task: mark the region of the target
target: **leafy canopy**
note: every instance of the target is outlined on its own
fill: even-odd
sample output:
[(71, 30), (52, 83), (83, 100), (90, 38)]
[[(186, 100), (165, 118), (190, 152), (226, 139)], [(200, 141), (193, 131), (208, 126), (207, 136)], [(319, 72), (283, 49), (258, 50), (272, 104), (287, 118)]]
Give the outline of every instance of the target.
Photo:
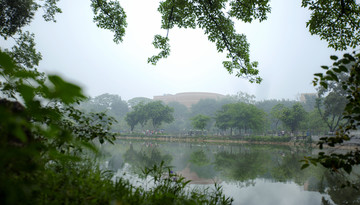
[(231, 128), (237, 128), (239, 131), (243, 129), (244, 131), (251, 129), (255, 130), (259, 130), (263, 128), (265, 121), (265, 112), (259, 109), (254, 105), (241, 102), (238, 103), (233, 103), (224, 105), (221, 110), (217, 111), (216, 118), (215, 116), (216, 124), (215, 124), (219, 129), (225, 130)]
[(155, 65), (160, 59), (168, 57), (170, 53), (169, 32), (175, 25), (181, 28), (190, 28), (194, 29), (198, 27), (204, 30), (204, 34), (208, 37), (208, 40), (216, 44), (217, 52), (227, 52), (226, 61), (223, 61), (223, 65), (230, 74), (236, 71), (236, 76), (241, 77), (247, 77), (250, 82), (260, 83), (262, 79), (258, 76), (259, 72), (256, 68), (259, 63), (250, 61), (249, 48), (249, 44), (244, 34), (238, 34), (234, 27), (233, 18), (246, 22), (250, 22), (255, 19), (262, 21), (266, 19), (266, 13), (270, 11), (269, 0), (260, 0), (252, 1), (248, 0), (242, 1), (212, 0), (204, 0), (194, 1), (180, 0), (176, 1), (168, 0), (160, 3), (158, 10), (162, 15), (162, 28), (167, 30), (167, 36), (156, 35), (153, 44), (156, 48), (161, 49), (160, 53), (149, 58), (148, 62)]
[(360, 20), (359, 16), (360, 10), (360, 5), (358, 1), (354, 0), (302, 0), (302, 7), (308, 8), (312, 12), (310, 20), (305, 25), (309, 28), (309, 32), (313, 35), (319, 35), (321, 39), (328, 42), (329, 47), (333, 48), (336, 50), (345, 50), (351, 48), (355, 48), (360, 45)]
[(307, 114), (303, 107), (300, 103), (296, 103), (290, 108), (284, 107), (286, 108), (282, 108), (281, 112), (280, 119), (286, 127), (287, 126), (293, 132), (297, 130), (300, 126), (300, 122), (306, 118), (306, 114)]
[(161, 101), (152, 101), (145, 104), (141, 103), (140, 103), (134, 106), (132, 111), (126, 114), (125, 119), (128, 124), (131, 128), (131, 132), (137, 124), (141, 124), (142, 128), (149, 120), (152, 124), (154, 129), (157, 129), (163, 123), (170, 123), (174, 121), (173, 112), (174, 112), (174, 108), (168, 106), (163, 104)]

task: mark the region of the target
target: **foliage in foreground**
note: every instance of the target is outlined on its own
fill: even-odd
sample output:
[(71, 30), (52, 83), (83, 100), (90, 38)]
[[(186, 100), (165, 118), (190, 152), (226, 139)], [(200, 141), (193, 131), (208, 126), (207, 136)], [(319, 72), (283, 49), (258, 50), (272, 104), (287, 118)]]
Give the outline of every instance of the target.
[(187, 188), (188, 181), (172, 173), (168, 167), (164, 167), (163, 164), (155, 165), (151, 168), (144, 170), (145, 178), (151, 179), (142, 184), (146, 186), (137, 187), (131, 184), (131, 182), (120, 177), (114, 180), (112, 172), (107, 171), (103, 171), (89, 161), (85, 163), (67, 163), (60, 165), (50, 166), (44, 176), (40, 178), (40, 184), (42, 188), (39, 192), (35, 200), (36, 204), (111, 204), (109, 203), (118, 204), (231, 204), (232, 199), (225, 197), (222, 193), (221, 187), (216, 186), (214, 190), (205, 189), (203, 190), (191, 190)]
[(186, 186), (188, 182), (181, 178), (174, 180), (175, 175), (168, 175), (172, 179), (162, 177), (163, 166), (148, 169), (146, 174), (154, 177), (155, 186), (147, 190), (142, 187), (135, 187), (128, 181), (121, 178), (114, 181), (111, 173), (100, 169), (88, 159), (84, 159), (85, 154), (98, 153), (95, 145), (96, 139), (101, 144), (107, 141), (112, 144), (115, 136), (108, 132), (113, 119), (101, 114), (86, 115), (73, 107), (73, 103), (85, 99), (79, 87), (65, 81), (58, 76), (45, 76), (35, 70), (26, 70), (14, 63), (12, 58), (7, 54), (0, 51), (0, 82), (1, 96), (7, 98), (0, 98), (0, 195), (0, 204), (108, 204), (113, 202), (123, 204), (223, 204), (228, 204), (232, 201), (224, 196), (219, 186), (213, 193), (205, 191), (199, 194), (194, 191), (187, 192)]
[[(232, 204), (233, 199), (225, 196), (222, 189), (219, 185), (215, 184), (215, 189), (211, 190), (209, 188), (203, 189), (199, 188), (195, 188), (191, 190), (185, 186), (191, 181), (186, 181), (184, 177), (178, 175), (173, 173), (169, 167), (164, 167), (163, 161), (159, 166), (155, 165), (151, 169), (146, 168), (143, 172), (146, 178), (147, 177), (151, 176), (154, 184), (154, 186), (149, 189), (147, 196), (150, 204), (211, 204)], [(164, 175), (164, 170), (168, 171), (166, 175)]]

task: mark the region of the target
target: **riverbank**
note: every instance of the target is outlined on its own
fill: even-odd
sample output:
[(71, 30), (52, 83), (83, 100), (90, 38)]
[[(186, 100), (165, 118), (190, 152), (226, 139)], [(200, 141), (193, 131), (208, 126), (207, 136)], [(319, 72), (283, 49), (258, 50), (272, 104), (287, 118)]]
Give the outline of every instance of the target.
[[(204, 136), (196, 137), (188, 137), (166, 136), (161, 135), (153, 136), (131, 136), (124, 135), (115, 137), (118, 139), (132, 140), (153, 141), (181, 142), (205, 143), (218, 144), (255, 144), (274, 145), (297, 146), (306, 146), (314, 148), (318, 148), (317, 142), (313, 142), (306, 140), (294, 140), (290, 137), (283, 137), (261, 136), (247, 137), (244, 139), (235, 139), (232, 137), (220, 137), (214, 136), (208, 137)], [(352, 150), (359, 149), (359, 146), (353, 145), (343, 145), (335, 147), (323, 146), (327, 149), (331, 149)]]
[(117, 136), (117, 139), (136, 140), (152, 141), (153, 140), (159, 141), (180, 142), (188, 142), (203, 143), (207, 143), (224, 144), (222, 143), (231, 144), (265, 144), (282, 145), (286, 145), (290, 146), (302, 144), (302, 145), (307, 144), (309, 145), (313, 143), (308, 143), (304, 141), (291, 141), (290, 138), (277, 138), (269, 137), (266, 139), (266, 137), (261, 137), (266, 140), (262, 140), (259, 138), (254, 137), (253, 139), (236, 139), (229, 137), (218, 137), (214, 136), (208, 137), (187, 137), (165, 136), (160, 135), (156, 136), (130, 136), (124, 135), (122, 136)]

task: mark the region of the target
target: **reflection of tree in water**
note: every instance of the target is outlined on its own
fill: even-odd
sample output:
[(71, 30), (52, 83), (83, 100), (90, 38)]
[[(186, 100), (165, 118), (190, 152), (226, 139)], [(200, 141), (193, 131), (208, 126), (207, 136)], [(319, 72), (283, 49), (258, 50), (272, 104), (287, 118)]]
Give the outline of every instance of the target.
[(270, 172), (273, 179), (280, 182), (293, 181), (298, 184), (302, 185), (311, 177), (315, 177), (320, 180), (323, 170), (324, 171), (321, 167), (315, 167), (313, 166), (303, 170), (301, 170), (301, 165), (300, 159), (301, 161), (306, 154), (307, 153), (292, 153), (289, 152), (285, 153), (280, 153), (282, 154), (276, 156), (274, 163)]
[(132, 165), (133, 170), (137, 173), (141, 173), (141, 169), (142, 170), (146, 167), (152, 167), (159, 164), (163, 161), (165, 166), (169, 166), (171, 162), (172, 158), (172, 156), (168, 154), (162, 154), (158, 148), (156, 147), (143, 147), (140, 151), (136, 151), (133, 147), (132, 143), (129, 149), (125, 152), (124, 157), (125, 162), (126, 162)]
[[(324, 179), (323, 181), (319, 181), (319, 185), (317, 186), (324, 186), (323, 184), (324, 182), (326, 187), (326, 192), (330, 197), (333, 202), (338, 205), (342, 204), (351, 205), (359, 205), (360, 203), (360, 175), (358, 174), (353, 174), (353, 175), (349, 177), (348, 175), (341, 173), (342, 174), (336, 173), (332, 173), (328, 171), (325, 171), (323, 177), (324, 175)], [(348, 186), (342, 187), (346, 181), (350, 181), (354, 186), (355, 184), (355, 188)], [(322, 200), (324, 205), (325, 204), (333, 204), (327, 200), (323, 198)], [(357, 173), (360, 173), (359, 169)]]
[(225, 152), (226, 151), (215, 154), (215, 161), (214, 163), (216, 171), (217, 169), (225, 179), (241, 181), (245, 181), (255, 179), (259, 176), (266, 174), (266, 165), (270, 160), (270, 156), (262, 154), (258, 152), (254, 152), (238, 153), (236, 154)]
[(216, 172), (214, 169), (214, 165), (211, 164), (211, 160), (209, 155), (211, 150), (202, 148), (195, 151), (191, 152), (189, 159), (186, 166), (191, 171), (195, 173), (200, 177), (206, 179), (214, 179), (216, 176)]
[(113, 155), (109, 161), (109, 169), (113, 170), (114, 171), (118, 171), (116, 170), (121, 169), (124, 165), (124, 161), (121, 154), (117, 154)]
[[(272, 168), (271, 172), (273, 177), (276, 181), (282, 181), (282, 182), (291, 180), (300, 185), (304, 185), (304, 190), (311, 191), (316, 191), (324, 194), (328, 194), (331, 198), (332, 202), (328, 200), (326, 198), (322, 198), (322, 205), (333, 204), (333, 202), (338, 205), (342, 204), (355, 205), (360, 204), (360, 190), (348, 186), (344, 188), (342, 186), (346, 181), (350, 181), (358, 187), (356, 188), (360, 188), (360, 175), (356, 174), (349, 176), (344, 173), (332, 173), (322, 167), (316, 166), (311, 166), (303, 170), (300, 169), (302, 163), (299, 161), (302, 160), (305, 153), (288, 153), (281, 158), (283, 159), (278, 159), (276, 165)], [(360, 173), (360, 169), (358, 166), (358, 170), (353, 171), (356, 173)]]
[[(130, 163), (136, 173), (140, 173), (145, 166), (151, 166), (164, 160), (166, 165), (170, 165), (170, 161), (176, 167), (173, 171), (190, 175), (196, 177), (188, 178), (197, 183), (213, 183), (212, 179), (217, 179), (234, 183), (244, 187), (255, 185), (256, 179), (259, 178), (275, 182), (294, 182), (302, 187), (307, 191), (314, 191), (330, 195), (323, 198), (323, 204), (360, 204), (360, 191), (350, 188), (341, 189), (341, 185), (346, 181), (343, 176), (333, 175), (326, 171), (320, 166), (311, 166), (303, 170), (300, 169), (303, 157), (311, 154), (311, 151), (303, 147), (298, 148), (296, 147), (272, 146), (262, 145), (238, 145), (234, 146), (222, 145), (207, 146), (190, 144), (182, 144), (174, 143), (169, 146), (162, 146), (160, 151), (158, 147), (147, 147), (143, 146), (140, 148), (135, 145), (130, 147), (123, 156), (124, 161)], [(357, 178), (357, 184), (360, 188), (360, 178)], [(357, 173), (360, 173), (360, 168), (358, 168)]]
[(191, 154), (189, 162), (198, 166), (204, 166), (210, 164), (210, 160), (207, 157), (204, 150), (202, 149), (195, 151), (191, 153)]
[(238, 149), (233, 149), (221, 151), (215, 154), (215, 161), (214, 163), (216, 170), (220, 172), (222, 177), (225, 180), (238, 181), (242, 182), (251, 181), (257, 178), (261, 178), (271, 180), (271, 181), (282, 182), (292, 181), (302, 186), (306, 182), (312, 177), (316, 178), (316, 180), (320, 180), (323, 170), (322, 168), (316, 167), (310, 167), (304, 170), (301, 170), (301, 164), (300, 160), (309, 152), (287, 149), (282, 147), (274, 149), (274, 147), (262, 146), (245, 146)]

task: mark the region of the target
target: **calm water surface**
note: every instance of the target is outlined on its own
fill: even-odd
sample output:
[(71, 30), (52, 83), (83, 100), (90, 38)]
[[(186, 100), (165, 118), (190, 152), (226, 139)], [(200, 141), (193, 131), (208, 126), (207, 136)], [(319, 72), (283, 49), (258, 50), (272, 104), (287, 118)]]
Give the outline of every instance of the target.
[(230, 145), (224, 144), (220, 145), (171, 142), (147, 141), (146, 142), (121, 140), (114, 145), (103, 146), (102, 149), (106, 156), (106, 167), (115, 171), (120, 175), (126, 173), (126, 177), (136, 177), (145, 166), (150, 167), (157, 163), (164, 161), (166, 165), (171, 166), (173, 171), (182, 175), (187, 179), (192, 181), (190, 186), (208, 186), (213, 187), (215, 182), (219, 183), (223, 188), (226, 195), (234, 198), (234, 204), (257, 205), (302, 205), (307, 204), (311, 205), (330, 204), (360, 204), (360, 192), (352, 189), (338, 189), (342, 182), (341, 177), (333, 175), (320, 167), (311, 166), (304, 170), (300, 170), (301, 165), (300, 161), (305, 156), (310, 156), (313, 151), (305, 147), (297, 147), (266, 145), (234, 144)]

